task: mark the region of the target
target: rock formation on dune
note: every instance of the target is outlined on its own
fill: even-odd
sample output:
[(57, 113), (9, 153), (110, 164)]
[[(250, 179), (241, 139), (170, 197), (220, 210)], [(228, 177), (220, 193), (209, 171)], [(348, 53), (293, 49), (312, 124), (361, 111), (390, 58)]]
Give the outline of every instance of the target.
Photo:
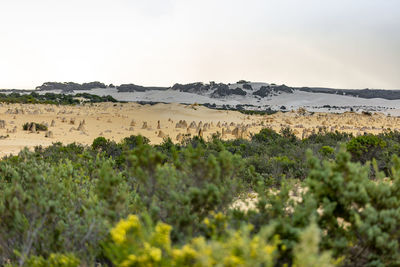
[(142, 127), (142, 129), (147, 129), (148, 127), (147, 123), (148, 122), (144, 121)]
[(79, 125), (77, 129), (77, 131), (85, 131), (85, 126), (84, 128), (85, 122), (85, 120), (84, 120), (80, 122)]
[(176, 137), (176, 141), (181, 142), (183, 139), (183, 137), (181, 133), (179, 133)]
[(240, 133), (240, 129), (241, 128), (237, 127), (232, 131), (232, 135), (233, 135), (237, 138), (239, 138)]
[(4, 113), (7, 114), (25, 114), (25, 112), (22, 108), (20, 109), (17, 108), (13, 109), (9, 109)]
[(17, 131), (17, 126), (14, 126), (11, 130), (7, 129), (7, 133), (16, 133)]
[(53, 138), (54, 136), (53, 137), (53, 132), (52, 131), (48, 131), (45, 133), (45, 137), (48, 138)]
[(224, 84), (214, 84), (216, 85), (212, 86), (212, 90), (214, 90), (214, 91), (211, 95), (211, 97), (216, 98), (224, 97), (234, 95), (238, 95), (245, 96), (247, 93), (245, 91), (238, 87), (234, 89), (230, 89), (228, 85)]
[(160, 130), (157, 136), (161, 138), (165, 138), (166, 136), (166, 134)]
[(175, 128), (182, 128), (184, 129), (188, 127), (187, 122), (185, 120), (181, 120), (176, 124)]
[(35, 123), (31, 123), (28, 128), (29, 131), (33, 133), (36, 132), (36, 124)]
[(192, 121), (189, 126), (189, 128), (194, 129), (198, 128), (197, 127), (196, 122), (194, 121)]
[(236, 137), (234, 138), (247, 138), (249, 134), (248, 131), (247, 127), (243, 126), (238, 126), (233, 130), (232, 131), (232, 135)]
[(302, 132), (302, 134), (301, 139), (305, 139), (307, 134), (307, 129), (303, 129)]
[(165, 90), (169, 88), (165, 87), (146, 87), (138, 85), (132, 84), (120, 84), (122, 85), (118, 86), (117, 87), (118, 92), (144, 92), (148, 90)]

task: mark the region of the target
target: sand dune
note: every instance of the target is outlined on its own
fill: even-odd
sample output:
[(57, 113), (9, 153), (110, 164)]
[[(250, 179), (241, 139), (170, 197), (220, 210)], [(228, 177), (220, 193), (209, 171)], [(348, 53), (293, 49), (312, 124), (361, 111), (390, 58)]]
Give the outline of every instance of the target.
[[(207, 139), (217, 132), (225, 139), (240, 138), (245, 138), (265, 127), (271, 128), (277, 131), (285, 127), (291, 127), (298, 137), (303, 138), (320, 130), (350, 132), (356, 135), (366, 132), (377, 134), (389, 128), (393, 130), (400, 130), (400, 119), (379, 114), (371, 116), (354, 113), (335, 114), (323, 113), (311, 113), (301, 110), (284, 113), (279, 112), (272, 115), (247, 115), (234, 111), (226, 111), (209, 109), (202, 106), (174, 104), (141, 105), (134, 103), (102, 103), (77, 106), (34, 105), (24, 104), (1, 104), (0, 109), (0, 156), (18, 152), (25, 146), (31, 148), (38, 145), (47, 146), (52, 144), (53, 142), (91, 144), (94, 138), (99, 136), (118, 141), (128, 136), (140, 134), (150, 139), (151, 143), (156, 144), (161, 143), (165, 137), (169, 137), (175, 142), (179, 142), (186, 136), (200, 135)], [(34, 122), (46, 124), (49, 128), (47, 132), (32, 130), (23, 132), (22, 125), (27, 122)]]

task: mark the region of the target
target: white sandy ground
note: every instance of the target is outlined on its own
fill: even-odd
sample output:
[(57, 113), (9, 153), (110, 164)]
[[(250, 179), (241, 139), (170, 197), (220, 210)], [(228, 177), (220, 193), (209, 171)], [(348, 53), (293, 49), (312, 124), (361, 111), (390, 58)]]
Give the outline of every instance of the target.
[[(249, 90), (245, 89), (248, 95), (244, 96), (233, 95), (219, 98), (212, 98), (210, 92), (202, 95), (172, 90), (159, 91), (157, 90), (151, 90), (144, 92), (126, 92), (118, 93), (116, 88), (95, 89), (84, 91), (77, 91), (74, 93), (88, 93), (102, 96), (109, 95), (120, 101), (145, 101), (171, 103), (183, 103), (192, 104), (196, 103), (203, 104), (207, 103), (219, 105), (219, 106), (226, 105), (234, 106), (239, 105), (251, 105), (261, 110), (270, 107), (275, 110), (279, 110), (281, 106), (285, 106), (289, 110), (303, 107), (310, 111), (321, 112), (344, 112), (344, 110), (321, 108), (326, 105), (335, 106), (345, 108), (353, 107), (356, 110), (369, 110), (378, 111), (396, 116), (400, 116), (400, 100), (388, 100), (379, 98), (367, 99), (350, 96), (346, 96), (333, 94), (304, 92), (297, 90), (293, 93), (281, 93), (273, 96), (262, 98), (252, 95), (253, 92), (257, 90), (262, 86), (268, 84), (262, 83), (251, 83), (253, 90)], [(230, 88), (242, 87), (242, 84), (232, 84)], [(62, 93), (59, 89), (51, 92), (58, 93)], [(45, 93), (49, 91), (42, 91), (38, 93)]]
[[(370, 116), (354, 113), (333, 114), (329, 113), (312, 113), (295, 111), (284, 113), (279, 112), (272, 115), (246, 115), (236, 111), (226, 111), (209, 109), (202, 106), (193, 105), (171, 104), (141, 105), (134, 103), (102, 103), (100, 104), (83, 104), (78, 106), (35, 105), (31, 104), (0, 104), (0, 120), (5, 120), (5, 127), (0, 129), (0, 137), (4, 136), (5, 138), (0, 138), (0, 156), (17, 153), (24, 147), (31, 148), (38, 145), (47, 146), (55, 142), (61, 142), (66, 144), (75, 142), (88, 145), (92, 143), (94, 139), (100, 136), (117, 141), (129, 136), (140, 134), (149, 138), (152, 144), (160, 144), (168, 136), (175, 142), (181, 141), (178, 137), (186, 134), (192, 136), (199, 135), (198, 123), (202, 122), (201, 132), (205, 139), (218, 132), (225, 139), (231, 139), (239, 137), (248, 138), (251, 134), (259, 132), (263, 128), (268, 127), (278, 131), (285, 127), (291, 127), (296, 135), (301, 138), (309, 135), (314, 132), (318, 132), (318, 128), (324, 127), (329, 131), (335, 131), (350, 132), (356, 135), (366, 132), (376, 134), (389, 129), (400, 130), (400, 118), (376, 114)], [(34, 122), (48, 124), (53, 137), (45, 137), (45, 132), (31, 132), (22, 130), (22, 125), (27, 122)], [(180, 128), (176, 128), (176, 124), (182, 120), (188, 124)], [(77, 130), (79, 123), (85, 121), (82, 129)], [(189, 128), (191, 121), (195, 123), (196, 127)], [(147, 127), (142, 129), (143, 123), (147, 123)], [(158, 129), (158, 121), (160, 121), (160, 129)], [(55, 125), (51, 126), (53, 120)]]

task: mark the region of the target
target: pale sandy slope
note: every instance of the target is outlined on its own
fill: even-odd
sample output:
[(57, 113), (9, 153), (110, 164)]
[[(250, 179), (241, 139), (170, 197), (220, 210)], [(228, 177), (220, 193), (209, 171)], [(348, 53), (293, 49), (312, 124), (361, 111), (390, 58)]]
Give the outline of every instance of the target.
[[(395, 129), (400, 129), (400, 119), (393, 117), (388, 117), (381, 115), (367, 116), (353, 113), (337, 114), (316, 113), (312, 114), (297, 112), (279, 113), (267, 116), (250, 116), (234, 111), (222, 111), (210, 109), (201, 106), (174, 104), (141, 105), (134, 103), (115, 104), (111, 103), (103, 103), (93, 105), (87, 104), (79, 106), (73, 106), (2, 104), (0, 108), (0, 120), (5, 120), (5, 127), (0, 129), (0, 136), (9, 136), (0, 140), (0, 156), (16, 153), (25, 146), (31, 148), (37, 145), (47, 146), (59, 141), (65, 144), (75, 142), (83, 144), (91, 144), (96, 137), (101, 136), (118, 141), (128, 136), (141, 134), (149, 138), (153, 144), (161, 143), (164, 137), (169, 136), (174, 142), (178, 142), (177, 136), (186, 134), (191, 136), (198, 135), (200, 130), (206, 139), (214, 133), (220, 132), (225, 140), (239, 137), (248, 138), (250, 134), (255, 133), (264, 127), (270, 127), (277, 131), (284, 127), (291, 127), (299, 137), (305, 137), (313, 132), (317, 132), (318, 128), (326, 127), (329, 132), (336, 130), (361, 134), (365, 132), (379, 133), (388, 128)], [(48, 124), (53, 137), (45, 137), (45, 132), (31, 132), (22, 130), (22, 125), (26, 122), (34, 122)], [(181, 124), (181, 128), (176, 128), (177, 123), (183, 119), (188, 125)], [(81, 129), (77, 130), (79, 125), (84, 119), (85, 123)], [(147, 123), (147, 127), (142, 129), (143, 123)], [(191, 121), (196, 124), (190, 128)], [(160, 129), (158, 129), (158, 121), (160, 121)], [(202, 125), (199, 129), (200, 121)], [(51, 125), (54, 120), (54, 126)]]
[[(87, 91), (75, 91), (81, 93), (83, 92), (98, 95), (110, 95), (120, 101), (130, 101), (134, 102), (141, 101), (152, 102), (179, 103), (185, 103), (190, 104), (197, 103), (201, 104), (208, 103), (215, 104), (219, 106), (226, 105), (235, 106), (240, 104), (243, 105), (249, 104), (255, 107), (260, 107), (261, 110), (270, 107), (275, 110), (279, 110), (282, 105), (290, 109), (295, 109), (303, 107), (311, 111), (329, 111), (329, 109), (322, 107), (327, 105), (345, 108), (349, 111), (349, 107), (353, 107), (354, 109), (379, 111), (396, 116), (400, 115), (400, 100), (389, 100), (378, 98), (368, 99), (344, 95), (320, 93), (313, 93), (296, 90), (292, 93), (282, 93), (272, 96), (260, 98), (252, 94), (266, 83), (251, 83), (253, 90), (244, 89), (247, 94), (246, 96), (232, 95), (224, 97), (215, 98), (211, 97), (212, 91), (202, 95), (174, 90), (167, 90), (163, 91), (155, 90), (150, 90), (143, 92), (117, 92), (117, 89), (108, 88), (104, 89), (95, 89)], [(229, 87), (233, 89), (238, 87), (243, 89), (242, 84), (233, 84)], [(51, 92), (61, 93), (61, 89)], [(38, 93), (45, 93), (49, 91), (42, 91)]]

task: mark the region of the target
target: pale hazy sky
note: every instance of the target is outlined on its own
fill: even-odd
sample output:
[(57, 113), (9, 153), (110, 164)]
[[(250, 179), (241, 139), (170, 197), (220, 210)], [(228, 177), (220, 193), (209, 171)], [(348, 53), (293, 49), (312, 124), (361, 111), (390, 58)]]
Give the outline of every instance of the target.
[(400, 88), (400, 0), (175, 0), (0, 0), (0, 88), (32, 88), (46, 81), (66, 81), (85, 82), (97, 80), (107, 83), (133, 83), (145, 85), (171, 85), (176, 82), (212, 81), (223, 82), (234, 82), (241, 79), (280, 83), (296, 86), (325, 86), (347, 88)]

